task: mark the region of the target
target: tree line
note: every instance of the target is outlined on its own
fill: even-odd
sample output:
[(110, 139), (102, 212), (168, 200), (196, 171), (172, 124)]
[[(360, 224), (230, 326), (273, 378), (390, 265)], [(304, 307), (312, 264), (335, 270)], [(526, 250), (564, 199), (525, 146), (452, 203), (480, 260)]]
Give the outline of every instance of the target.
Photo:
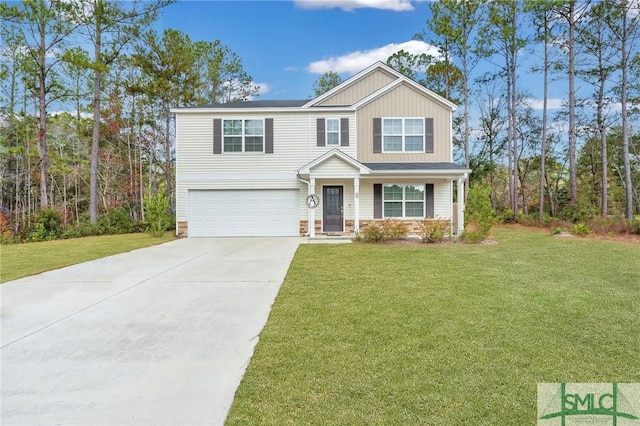
[[(0, 230), (12, 236), (26, 234), (41, 212), (55, 210), (63, 227), (100, 222), (100, 217), (113, 211), (134, 221), (145, 221), (145, 197), (165, 193), (172, 211), (174, 204), (174, 122), (169, 108), (249, 99), (258, 92), (240, 57), (220, 41), (198, 41), (173, 28), (158, 32), (152, 25), (173, 0), (120, 2), (109, 0), (24, 0), (19, 3), (0, 3), (0, 203)], [(524, 216), (561, 217), (575, 221), (594, 216), (630, 218), (640, 213), (640, 132), (637, 126), (640, 102), (639, 3), (631, 0), (580, 1), (576, 0), (443, 0), (427, 4), (432, 16), (416, 37), (439, 48), (437, 56), (400, 51), (388, 58), (388, 64), (433, 91), (461, 105), (454, 119), (454, 140), (460, 162), (473, 170), (470, 181), (488, 183), (493, 209), (514, 220)], [(550, 84), (565, 84), (566, 100), (559, 110), (548, 105)], [(341, 82), (337, 73), (327, 73), (313, 87), (316, 96)], [(521, 80), (533, 75), (541, 81), (541, 93), (526, 93)], [(536, 68), (526, 68), (521, 62), (523, 55), (537, 56)], [(531, 105), (532, 97), (542, 97), (541, 115)]]
[(159, 15), (174, 0), (121, 2), (108, 0), (26, 0), (16, 4), (0, 3), (0, 58), (0, 124), (1, 228), (6, 238), (27, 233), (42, 212), (57, 211), (63, 228), (83, 223), (96, 224), (102, 215), (116, 209), (133, 221), (145, 221), (144, 199), (148, 196), (164, 192), (172, 210), (174, 193), (174, 128), (169, 108), (244, 100), (257, 93), (258, 88), (244, 69), (241, 58), (220, 41), (194, 41), (185, 33), (169, 28), (160, 33), (152, 27)]
[[(473, 170), (470, 182), (485, 182), (490, 185), (493, 208), (517, 218), (523, 215), (560, 216), (573, 220), (614, 215), (630, 220), (640, 213), (640, 132), (637, 121), (640, 110), (640, 3), (628, 0), (579, 1), (575, 0), (485, 1), (463, 0), (442, 0), (428, 4), (432, 17), (417, 37), (439, 48), (439, 56), (415, 55), (401, 51), (388, 58), (388, 64), (436, 92), (459, 103), (461, 107), (454, 126), (462, 163)], [(555, 81), (564, 84), (567, 97), (561, 108), (553, 115), (549, 103), (549, 85)], [(541, 81), (541, 93), (528, 93), (521, 82), (533, 75)], [(533, 55), (537, 60), (534, 68), (526, 68), (519, 63), (523, 55)], [(534, 96), (542, 99), (541, 114), (536, 113), (530, 102)]]
[[(402, 50), (388, 57), (387, 64), (431, 90), (461, 105), (454, 118), (455, 141), (459, 161), (473, 171), (467, 185), (479, 182), (488, 184), (493, 208), (507, 218), (516, 219), (532, 214), (540, 220), (558, 216), (575, 221), (599, 215), (605, 217), (613, 215), (629, 219), (640, 213), (640, 129), (637, 124), (640, 107), (640, 3), (629, 0), (580, 1), (574, 0), (487, 1), (471, 0), (441, 0), (429, 3), (431, 17), (416, 38), (438, 47), (439, 55), (415, 54)], [(549, 86), (554, 81), (566, 82), (567, 99), (559, 110), (549, 106)], [(314, 83), (314, 95), (318, 96), (340, 83), (342, 78), (336, 72), (327, 72)], [(522, 88), (521, 81), (532, 75), (541, 82), (541, 92), (533, 94)], [(523, 55), (531, 55), (537, 58), (535, 68), (525, 68), (519, 61)], [(534, 96), (542, 99), (541, 114), (535, 112), (531, 100)], [(576, 85), (583, 86), (579, 94)]]

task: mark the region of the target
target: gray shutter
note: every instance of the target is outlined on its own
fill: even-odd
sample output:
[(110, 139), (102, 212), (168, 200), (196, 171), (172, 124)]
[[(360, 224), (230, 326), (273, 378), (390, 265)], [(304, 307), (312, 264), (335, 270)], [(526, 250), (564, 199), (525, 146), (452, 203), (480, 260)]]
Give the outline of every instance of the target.
[(222, 154), (222, 119), (213, 119), (213, 154)]
[(434, 127), (433, 118), (425, 118), (425, 153), (434, 153)]
[(340, 121), (340, 128), (341, 132), (340, 139), (340, 145), (343, 146), (349, 146), (349, 118), (341, 118)]
[(373, 184), (374, 194), (374, 219), (378, 219), (382, 218), (383, 214), (382, 215), (383, 210), (382, 189), (382, 184)]
[(373, 118), (373, 153), (382, 153), (382, 125), (381, 118)]
[(322, 147), (320, 146), (325, 146), (326, 142), (325, 127), (325, 119), (323, 118), (318, 118), (317, 121), (317, 146)]
[(425, 206), (426, 208), (425, 213), (427, 218), (434, 218), (434, 184), (427, 183), (425, 186)]
[(272, 154), (274, 149), (273, 142), (273, 118), (266, 118), (265, 121), (265, 144), (264, 148), (266, 154)]

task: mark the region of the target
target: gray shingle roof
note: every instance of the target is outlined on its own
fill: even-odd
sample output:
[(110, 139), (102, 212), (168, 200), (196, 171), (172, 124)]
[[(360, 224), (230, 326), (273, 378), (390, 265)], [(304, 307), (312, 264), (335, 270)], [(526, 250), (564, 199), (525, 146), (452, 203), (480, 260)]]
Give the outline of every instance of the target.
[(309, 102), (309, 99), (299, 99), (295, 100), (261, 100), (247, 101), (224, 103), (220, 103), (196, 106), (192, 108), (213, 108), (217, 109), (236, 108), (240, 109), (245, 108), (276, 108), (299, 107)]
[(425, 171), (434, 170), (458, 170), (465, 169), (465, 167), (456, 163), (442, 162), (431, 162), (427, 163), (362, 163), (371, 170), (427, 170)]

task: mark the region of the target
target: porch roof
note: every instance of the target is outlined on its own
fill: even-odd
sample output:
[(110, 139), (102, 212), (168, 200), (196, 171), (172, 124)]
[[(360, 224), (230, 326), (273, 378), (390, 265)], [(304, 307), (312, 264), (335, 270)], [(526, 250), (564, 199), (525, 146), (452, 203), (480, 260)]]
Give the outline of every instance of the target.
[(451, 171), (470, 172), (470, 169), (466, 169), (465, 167), (455, 163), (445, 162), (423, 162), (419, 163), (362, 163), (371, 170), (378, 171), (419, 170), (425, 171), (444, 170)]

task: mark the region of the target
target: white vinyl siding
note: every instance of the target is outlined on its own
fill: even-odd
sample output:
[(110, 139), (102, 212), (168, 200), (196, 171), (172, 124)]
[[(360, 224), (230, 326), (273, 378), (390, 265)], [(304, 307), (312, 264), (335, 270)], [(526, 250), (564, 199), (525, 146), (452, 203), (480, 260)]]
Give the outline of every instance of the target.
[[(212, 110), (211, 112), (195, 113), (176, 113), (177, 142), (176, 147), (176, 218), (178, 222), (187, 221), (187, 194), (189, 189), (254, 188), (270, 189), (277, 188), (297, 188), (305, 185), (297, 180), (296, 173), (298, 169), (326, 152), (327, 147), (316, 147), (316, 118), (349, 118), (350, 146), (337, 147), (349, 156), (356, 157), (355, 114), (340, 114), (297, 112), (246, 114), (246, 119), (274, 118), (274, 153), (267, 155), (213, 155), (213, 118), (238, 118), (237, 113), (220, 114)], [(306, 221), (306, 207), (302, 199), (301, 218)]]

